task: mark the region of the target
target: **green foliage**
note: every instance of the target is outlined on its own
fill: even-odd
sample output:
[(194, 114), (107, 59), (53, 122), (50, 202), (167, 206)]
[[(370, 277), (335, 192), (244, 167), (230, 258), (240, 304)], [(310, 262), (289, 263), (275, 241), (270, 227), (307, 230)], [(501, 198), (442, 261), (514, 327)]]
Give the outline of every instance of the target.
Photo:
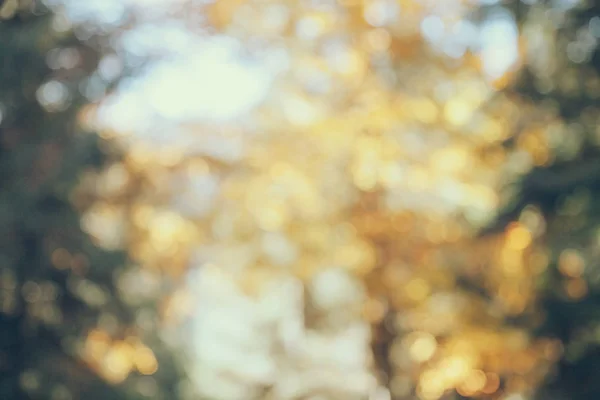
[[(543, 279), (539, 301), (545, 320), (535, 331), (542, 336), (558, 338), (564, 343), (564, 356), (539, 392), (538, 399), (592, 399), (600, 396), (600, 338), (597, 331), (600, 326), (600, 275), (598, 231), (600, 223), (600, 210), (594, 201), (600, 193), (600, 155), (598, 147), (598, 100), (600, 96), (600, 50), (597, 44), (600, 26), (600, 2), (585, 1), (571, 9), (563, 10), (549, 3), (527, 6), (520, 2), (513, 2), (512, 7), (522, 31), (535, 27), (547, 26), (548, 38), (529, 49), (541, 53), (544, 43), (552, 48), (549, 65), (538, 65), (530, 61), (523, 68), (519, 78), (507, 91), (548, 110), (563, 118), (568, 127), (568, 134), (556, 152), (554, 160), (529, 172), (516, 183), (518, 193), (511, 205), (500, 213), (490, 232), (519, 217), (527, 206), (536, 206), (543, 212), (547, 226), (543, 241), (550, 256), (549, 267)], [(571, 276), (566, 272), (567, 254), (575, 254), (584, 264), (584, 272)], [(586, 292), (572, 297), (568, 290), (577, 287)], [(575, 147), (569, 155), (561, 154), (560, 147)]]
[[(103, 53), (91, 40), (85, 43), (77, 39), (72, 30), (55, 30), (55, 15), (40, 2), (15, 2), (16, 9), (8, 19), (0, 20), (0, 205), (0, 398), (4, 400), (31, 399), (137, 399), (146, 396), (176, 398), (173, 392), (178, 377), (174, 364), (166, 360), (164, 369), (152, 377), (132, 376), (121, 385), (113, 385), (97, 374), (82, 358), (85, 336), (91, 328), (103, 328), (117, 338), (135, 334), (135, 310), (120, 301), (114, 282), (114, 274), (126, 266), (127, 260), (125, 252), (103, 250), (80, 228), (80, 212), (72, 204), (70, 196), (82, 173), (99, 169), (118, 158), (118, 152), (94, 133), (86, 132), (78, 122), (82, 109), (90, 101), (81, 93), (87, 77), (95, 71)], [(58, 60), (50, 67), (52, 56)], [(146, 389), (139, 389), (145, 381)]]

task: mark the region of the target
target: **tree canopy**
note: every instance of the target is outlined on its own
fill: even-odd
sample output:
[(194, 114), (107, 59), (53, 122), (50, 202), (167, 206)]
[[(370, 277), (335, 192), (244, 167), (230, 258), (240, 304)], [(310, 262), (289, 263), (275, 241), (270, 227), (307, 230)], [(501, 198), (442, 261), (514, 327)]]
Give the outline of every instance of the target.
[[(0, 398), (106, 398), (317, 399), (527, 399), (590, 399), (597, 395), (598, 291), (598, 225), (593, 198), (598, 190), (599, 7), (596, 2), (364, 0), (314, 1), (225, 0), (214, 2), (175, 1), (166, 11), (195, 41), (224, 37), (238, 49), (236, 63), (255, 62), (269, 71), (267, 94), (257, 107), (229, 122), (194, 119), (145, 126), (145, 133), (90, 122), (120, 81), (102, 68), (120, 60), (112, 34), (68, 26), (57, 9), (49, 10), (37, 2), (9, 0), (0, 9), (0, 121), (2, 180), (0, 343)], [(228, 102), (245, 93), (240, 87), (222, 85)], [(185, 101), (199, 101), (203, 89), (193, 86)], [(181, 39), (173, 52), (192, 52)], [(164, 339), (178, 342), (183, 358)], [(191, 382), (183, 380), (182, 369), (188, 370)]]

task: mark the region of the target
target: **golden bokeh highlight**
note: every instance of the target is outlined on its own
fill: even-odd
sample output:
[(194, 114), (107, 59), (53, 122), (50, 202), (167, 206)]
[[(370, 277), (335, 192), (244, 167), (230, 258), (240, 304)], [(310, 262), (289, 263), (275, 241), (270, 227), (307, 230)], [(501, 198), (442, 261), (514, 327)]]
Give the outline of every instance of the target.
[(83, 350), (83, 357), (91, 367), (95, 369), (101, 376), (109, 382), (115, 384), (122, 382), (135, 370), (144, 375), (152, 375), (158, 370), (158, 363), (152, 350), (148, 347), (141, 343), (139, 339), (135, 337), (129, 337), (125, 340), (114, 340), (108, 333), (97, 329), (88, 333)]

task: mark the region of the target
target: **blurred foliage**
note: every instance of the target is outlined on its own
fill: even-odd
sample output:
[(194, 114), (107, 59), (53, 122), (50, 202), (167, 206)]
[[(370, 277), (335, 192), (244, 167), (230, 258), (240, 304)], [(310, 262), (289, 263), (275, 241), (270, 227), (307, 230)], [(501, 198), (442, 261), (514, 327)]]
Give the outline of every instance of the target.
[(97, 239), (84, 233), (80, 225), (80, 215), (93, 203), (93, 197), (78, 198), (75, 191), (81, 179), (117, 162), (121, 158), (119, 147), (87, 130), (81, 122), (99, 89), (106, 92), (116, 83), (115, 79), (102, 79), (98, 71), (114, 55), (108, 45), (109, 37), (90, 34), (84, 41), (73, 32), (80, 29), (70, 24), (63, 13), (51, 11), (40, 1), (7, 0), (0, 7), (0, 167), (3, 171), (0, 188), (0, 399), (112, 399), (175, 398), (180, 375), (172, 356), (154, 330), (159, 321), (151, 297), (134, 308), (123, 299), (122, 292), (130, 290), (117, 284), (123, 276), (135, 270), (123, 249), (108, 250), (97, 245)]
[[(433, 2), (281, 2), (219, 1), (200, 10), (214, 29), (240, 40), (249, 57), (263, 55), (285, 65), (264, 105), (248, 121), (218, 126), (180, 126), (178, 140), (168, 143), (126, 138), (132, 150), (123, 163), (127, 175), (144, 172), (148, 179), (133, 213), (103, 209), (104, 216), (120, 220), (125, 214), (140, 240), (130, 244), (133, 256), (143, 264), (165, 268), (175, 274), (186, 269), (191, 259), (205, 271), (205, 281), (219, 270), (239, 285), (246, 297), (260, 303), (281, 276), (294, 276), (303, 288), (303, 334), (269, 333), (265, 325), (260, 331), (278, 348), (263, 350), (248, 338), (231, 344), (266, 356), (215, 367), (204, 374), (236, 376), (201, 389), (216, 398), (234, 398), (251, 389), (254, 398), (302, 398), (313, 394), (334, 398), (361, 398), (368, 393), (390, 392), (394, 398), (436, 399), (453, 394), (498, 398), (531, 393), (560, 355), (561, 343), (554, 338), (534, 338), (527, 323), (541, 320), (536, 307), (536, 285), (547, 264), (547, 254), (533, 246), (541, 234), (535, 209), (527, 221), (515, 221), (501, 234), (476, 240), (477, 230), (490, 223), (501, 200), (497, 192), (507, 180), (548, 162), (552, 148), (545, 141), (546, 126), (561, 126), (560, 117), (530, 101), (522, 101), (498, 91), (510, 84), (514, 70), (485, 80), (483, 51), (467, 40), (481, 28), (466, 18), (474, 5), (455, 1), (451, 6)], [(341, 336), (362, 322), (372, 324), (372, 356), (381, 387), (364, 375), (371, 361), (352, 358), (308, 359), (282, 371), (270, 366), (293, 360), (297, 351), (306, 353), (310, 335)], [(352, 385), (308, 381), (304, 373), (318, 374), (322, 365), (354, 376)], [(438, 43), (423, 33), (423, 24), (443, 29)], [(505, 148), (517, 128), (525, 131), (514, 150)], [(363, 352), (360, 343), (345, 348), (348, 354)], [(250, 373), (253, 361), (270, 373)], [(290, 376), (303, 382), (290, 394)], [(200, 353), (200, 363), (215, 362)]]
[[(221, 1), (207, 7), (207, 15), (214, 28), (240, 39), (252, 53), (273, 51), (290, 66), (273, 88), (272, 96), (258, 113), (256, 125), (236, 137), (244, 150), (235, 163), (209, 165), (206, 172), (219, 177), (223, 189), (204, 225), (212, 252), (205, 258), (223, 268), (265, 277), (281, 272), (282, 266), (305, 282), (309, 291), (306, 325), (318, 329), (319, 306), (309, 296), (313, 279), (327, 269), (341, 268), (366, 285), (369, 294), (363, 305), (362, 316), (373, 325), (373, 351), (380, 378), (394, 398), (436, 399), (456, 393), (462, 397), (517, 398), (531, 395), (556, 369), (554, 363), (560, 359), (558, 381), (551, 395), (567, 398), (594, 398), (593, 376), (582, 388), (577, 380), (593, 372), (593, 350), (588, 356), (580, 343), (574, 345), (588, 361), (582, 371), (569, 368), (571, 330), (589, 338), (595, 328), (582, 328), (575, 315), (589, 323), (589, 283), (582, 274), (589, 269), (584, 255), (568, 227), (578, 223), (595, 233), (593, 220), (581, 208), (594, 196), (585, 187), (596, 181), (594, 138), (597, 134), (597, 6), (592, 2), (539, 3), (511, 2), (479, 7), (473, 2), (430, 2), (406, 1), (285, 2)], [(516, 61), (504, 74), (486, 79), (486, 64), (510, 56), (506, 48), (483, 49), (473, 38), (484, 34), (485, 25), (502, 18), (519, 26)], [(572, 205), (571, 211), (556, 221), (556, 203)], [(507, 209), (494, 220), (495, 211)], [(565, 198), (571, 191), (580, 197)]]
[[(1, 100), (2, 166), (13, 172), (3, 179), (2, 305), (3, 365), (11, 376), (1, 382), (9, 397), (26, 390), (48, 394), (43, 382), (61, 382), (73, 398), (125, 396), (170, 397), (178, 376), (161, 339), (151, 333), (197, 319), (183, 349), (195, 364), (191, 371), (202, 396), (218, 399), (431, 399), (589, 399), (597, 396), (598, 276), (594, 260), (598, 245), (594, 199), (600, 171), (597, 162), (600, 16), (595, 1), (515, 1), (503, 2), (390, 0), (174, 2), (174, 14), (207, 33), (235, 38), (248, 58), (263, 58), (280, 68), (266, 101), (246, 119), (218, 125), (184, 124), (170, 132), (178, 140), (158, 140), (105, 129), (99, 138), (78, 128), (95, 111), (77, 90), (80, 80), (94, 72), (101, 53), (92, 41), (76, 41), (67, 29), (48, 29), (51, 14), (18, 10), (20, 2), (8, 0), (1, 8), (0, 41)], [(53, 360), (52, 356), (76, 365), (80, 378), (70, 377), (53, 363), (47, 369), (40, 360)], [(483, 39), (511, 33), (515, 27), (514, 41), (486, 43)], [(191, 267), (199, 267), (200, 279), (186, 283)]]
[[(560, 117), (560, 124), (547, 127), (545, 133), (547, 145), (553, 149), (547, 162), (532, 169), (518, 179), (511, 189), (515, 194), (508, 205), (500, 211), (497, 222), (489, 230), (504, 226), (507, 221), (519, 217), (523, 220), (530, 218), (531, 212), (535, 209), (541, 233), (538, 248), (545, 253), (548, 265), (537, 286), (537, 312), (544, 317), (540, 323), (529, 327), (536, 335), (559, 338), (564, 349), (564, 355), (537, 394), (538, 399), (585, 399), (597, 397), (600, 393), (598, 366), (598, 269), (595, 259), (598, 251), (598, 213), (593, 199), (598, 195), (598, 150), (600, 82), (600, 52), (598, 46), (600, 35), (600, 4), (595, 1), (583, 1), (570, 4), (543, 2), (529, 6), (517, 3), (510, 6), (517, 18), (528, 49), (519, 78), (507, 91), (535, 102), (537, 108)], [(511, 150), (521, 139), (521, 132), (516, 132), (512, 141), (505, 144)], [(484, 16), (488, 10), (481, 10)]]

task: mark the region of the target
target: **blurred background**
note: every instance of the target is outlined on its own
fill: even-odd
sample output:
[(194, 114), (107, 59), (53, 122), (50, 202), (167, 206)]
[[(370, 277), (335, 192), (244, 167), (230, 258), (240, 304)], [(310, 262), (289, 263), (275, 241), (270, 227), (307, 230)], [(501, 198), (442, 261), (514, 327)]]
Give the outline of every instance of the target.
[(87, 400), (447, 400), (470, 399), (521, 400), (588, 400), (600, 398), (600, 205), (593, 200), (600, 191), (600, 1), (586, 0), (0, 0), (0, 399)]

